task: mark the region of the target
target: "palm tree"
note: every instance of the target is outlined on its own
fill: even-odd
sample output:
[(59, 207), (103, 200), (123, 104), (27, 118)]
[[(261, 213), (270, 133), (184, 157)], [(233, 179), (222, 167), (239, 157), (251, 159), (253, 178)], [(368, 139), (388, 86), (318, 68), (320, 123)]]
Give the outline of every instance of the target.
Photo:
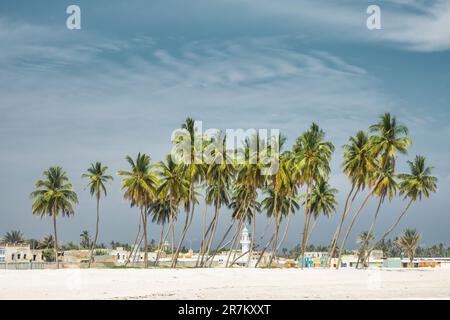
[(102, 192), (106, 198), (107, 193), (105, 184), (110, 180), (114, 180), (112, 176), (106, 174), (108, 167), (104, 166), (99, 162), (94, 163), (96, 164), (91, 164), (91, 167), (82, 176), (82, 178), (89, 178), (88, 188), (89, 186), (91, 196), (95, 196), (96, 200), (96, 212), (97, 216), (96, 225), (96, 230), (94, 238), (90, 251), (89, 265), (87, 266), (90, 268), (93, 257), (93, 251), (95, 248), (97, 242), (99, 230), (99, 223), (100, 215), (99, 210), (100, 200)]
[(38, 180), (35, 185), (36, 189), (35, 191), (31, 192), (30, 197), (36, 199), (32, 206), (32, 213), (40, 216), (41, 218), (46, 215), (53, 217), (54, 237), (54, 248), (57, 267), (59, 269), (59, 263), (57, 251), (58, 249), (56, 220), (58, 215), (62, 213), (62, 216), (70, 216), (74, 214), (74, 210), (73, 205), (78, 203), (77, 194), (72, 189), (72, 185), (68, 181), (68, 177), (61, 167), (51, 167), (43, 173), (45, 180)]
[(358, 250), (358, 259), (356, 268), (360, 264), (358, 263), (362, 262), (364, 267), (365, 261), (362, 261), (364, 257), (369, 256), (368, 247), (368, 241), (373, 240), (374, 238), (374, 234), (368, 231), (362, 231), (358, 236), (356, 241), (360, 246)]
[(21, 244), (21, 243), (25, 242), (25, 239), (22, 233), (18, 230), (12, 230), (8, 232), (7, 232), (1, 240), (2, 243), (13, 245)]
[(189, 195), (189, 182), (181, 174), (182, 167), (176, 165), (171, 156), (167, 154), (166, 163), (160, 161), (158, 164), (160, 171), (158, 175), (161, 181), (158, 189), (159, 201), (168, 200), (170, 213), (169, 217), (172, 240), (172, 264), (176, 261), (175, 246), (174, 224), (181, 201), (185, 201)]
[(332, 142), (324, 141), (325, 133), (317, 124), (313, 123), (308, 131), (307, 131), (297, 139), (296, 143), (293, 148), (294, 155), (294, 168), (299, 185), (306, 184), (306, 189), (305, 212), (301, 251), (301, 266), (303, 269), (304, 252), (305, 254), (311, 211), (311, 196), (314, 182), (327, 177), (330, 171), (329, 163), (335, 148)]
[(40, 249), (48, 249), (52, 247), (54, 247), (54, 240), (53, 235), (50, 234), (46, 236), (40, 242), (40, 246), (39, 244)]
[(266, 184), (266, 176), (264, 176), (262, 172), (263, 168), (263, 164), (260, 160), (260, 154), (264, 150), (260, 150), (260, 146), (264, 145), (264, 144), (259, 135), (257, 134), (246, 139), (244, 149), (245, 160), (243, 164), (238, 164), (237, 169), (236, 183), (238, 187), (247, 189), (246, 196), (246, 200), (248, 203), (242, 203), (244, 206), (244, 210), (250, 209), (252, 213), (251, 221), (252, 227), (250, 249), (248, 257), (248, 267), (251, 267), (251, 259), (253, 252), (253, 248), (255, 244), (256, 230), (256, 222), (257, 202), (258, 190)]
[(348, 177), (351, 183), (351, 188), (346, 198), (343, 212), (339, 223), (330, 244), (327, 259), (327, 266), (329, 266), (330, 262), (334, 255), (336, 250), (336, 246), (340, 236), (343, 225), (347, 216), (350, 211), (354, 201), (358, 194), (363, 190), (364, 190), (369, 177), (373, 172), (375, 165), (373, 158), (368, 147), (369, 136), (363, 131), (358, 131), (355, 137), (349, 137), (349, 143), (344, 145), (343, 147), (345, 151), (344, 154), (343, 171)]
[[(195, 120), (189, 117), (188, 117), (182, 125), (180, 129), (185, 130), (189, 138), (189, 145), (190, 149), (188, 154), (184, 155), (177, 155), (182, 157), (179, 174), (183, 179), (187, 180), (189, 185), (188, 192), (184, 197), (184, 209), (186, 216), (184, 225), (181, 233), (180, 238), (175, 254), (175, 258), (172, 263), (174, 268), (176, 266), (178, 257), (187, 233), (194, 217), (195, 205), (198, 204), (196, 188), (198, 184), (203, 180), (205, 167), (202, 158), (202, 151), (207, 141), (204, 141), (202, 134), (196, 131)], [(186, 143), (183, 141), (177, 141), (176, 139), (175, 143)]]
[(409, 198), (409, 200), (405, 208), (400, 214), (396, 220), (387, 230), (374, 245), (371, 250), (384, 241), (389, 234), (394, 230), (405, 215), (407, 213), (413, 202), (423, 199), (421, 197), (429, 198), (432, 192), (436, 192), (438, 179), (431, 175), (433, 168), (426, 165), (426, 158), (423, 156), (417, 155), (413, 162), (409, 161), (407, 162), (410, 169), (410, 173), (403, 173), (398, 175), (400, 182), (399, 187), (400, 191), (400, 195), (403, 195), (405, 200)]
[(310, 231), (308, 232), (308, 236), (306, 240), (306, 244), (307, 246), (311, 235), (315, 229), (317, 225), (318, 220), (321, 214), (326, 217), (329, 218), (335, 213), (336, 209), (337, 202), (335, 198), (335, 194), (339, 191), (336, 189), (331, 187), (327, 181), (321, 179), (318, 184), (314, 186), (311, 197), (311, 213), (313, 214), (314, 220), (313, 224)]
[(404, 234), (399, 237), (399, 238), (396, 242), (408, 256), (410, 261), (410, 267), (414, 267), (413, 262), (417, 247), (421, 239), (421, 235), (418, 233), (416, 229), (405, 229)]
[(158, 246), (158, 250), (156, 259), (155, 264), (156, 265), (158, 264), (161, 253), (163, 249), (165, 238), (165, 227), (166, 223), (170, 222), (171, 220), (170, 216), (172, 211), (169, 206), (170, 204), (168, 198), (161, 199), (161, 197), (158, 197), (158, 200), (152, 203), (152, 204), (148, 209), (148, 213), (152, 215), (152, 223), (156, 223), (161, 225), (161, 230), (160, 241)]
[[(234, 175), (234, 169), (233, 164), (228, 163), (226, 160), (225, 150), (226, 142), (225, 138), (221, 132), (218, 132), (212, 139), (212, 140), (217, 148), (214, 148), (210, 154), (211, 158), (208, 165), (205, 177), (206, 179), (206, 200), (208, 204), (214, 206), (214, 215), (211, 224), (209, 235), (205, 244), (205, 248), (201, 262), (201, 266), (205, 256), (207, 262), (216, 231), (219, 218), (219, 214), (220, 208), (224, 205), (229, 205), (230, 195), (230, 187), (231, 181)], [(211, 265), (213, 261), (211, 259), (210, 264)]]
[(135, 161), (129, 156), (125, 157), (131, 168), (131, 171), (118, 171), (118, 175), (123, 176), (122, 185), (121, 189), (126, 191), (124, 193), (124, 198), (130, 201), (131, 206), (138, 206), (140, 210), (141, 223), (143, 227), (144, 239), (144, 260), (145, 267), (148, 267), (148, 247), (147, 224), (147, 219), (146, 208), (148, 208), (150, 202), (155, 200), (157, 196), (158, 181), (155, 175), (151, 170), (150, 159), (151, 161), (150, 155), (138, 153)]
[(91, 238), (88, 231), (86, 230), (84, 230), (80, 235), (80, 244), (81, 248), (86, 249), (90, 249), (91, 247)]

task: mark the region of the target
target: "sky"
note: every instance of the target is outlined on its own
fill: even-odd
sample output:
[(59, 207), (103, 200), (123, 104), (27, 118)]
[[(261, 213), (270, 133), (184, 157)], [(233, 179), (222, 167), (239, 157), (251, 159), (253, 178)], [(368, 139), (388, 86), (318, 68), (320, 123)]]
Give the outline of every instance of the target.
[[(450, 152), (448, 146), (450, 135), (450, 0), (386, 0), (382, 1), (342, 0), (222, 0), (46, 1), (0, 0), (0, 236), (12, 229), (22, 230), (26, 237), (40, 239), (52, 232), (51, 219), (32, 216), (29, 195), (44, 170), (53, 165), (63, 166), (80, 199), (74, 217), (58, 219), (59, 237), (64, 241), (78, 241), (82, 230), (95, 231), (95, 201), (90, 196), (81, 175), (94, 161), (102, 161), (116, 178), (108, 187), (108, 196), (102, 200), (99, 242), (108, 244), (112, 241), (132, 242), (137, 233), (139, 212), (123, 199), (117, 170), (127, 169), (126, 156), (144, 152), (150, 154), (153, 162), (161, 161), (171, 149), (170, 135), (189, 116), (202, 121), (204, 128), (278, 129), (288, 137), (287, 147), (314, 121), (326, 131), (327, 137), (337, 147), (332, 159), (330, 183), (339, 190), (339, 206), (334, 218), (320, 220), (310, 242), (327, 245), (333, 233), (350, 185), (341, 168), (343, 145), (350, 136), (376, 122), (382, 113), (391, 112), (403, 124), (409, 127), (413, 142), (408, 155), (399, 157), (398, 172), (407, 170), (406, 162), (418, 154), (425, 155), (439, 181), (437, 193), (413, 206), (394, 234), (398, 234), (407, 227), (417, 228), (423, 235), (422, 244), (450, 243)], [(392, 202), (383, 205), (376, 228), (376, 234), (382, 233), (406, 204), (398, 195)], [(354, 248), (356, 235), (367, 228), (374, 213), (376, 200), (372, 200), (364, 211), (349, 240), (349, 246)], [(293, 218), (284, 247), (290, 248), (299, 242), (303, 215), (299, 211)], [(186, 246), (199, 247), (203, 208), (201, 204), (187, 238)], [(367, 8), (371, 3), (381, 7), (381, 30), (369, 30), (366, 26)], [(68, 30), (66, 7), (74, 3), (81, 8), (81, 30)], [(221, 212), (219, 232), (224, 231), (230, 219), (229, 211), (225, 207)], [(257, 220), (258, 234), (262, 233), (266, 220), (262, 214)], [(150, 238), (159, 238), (159, 227), (150, 225)]]

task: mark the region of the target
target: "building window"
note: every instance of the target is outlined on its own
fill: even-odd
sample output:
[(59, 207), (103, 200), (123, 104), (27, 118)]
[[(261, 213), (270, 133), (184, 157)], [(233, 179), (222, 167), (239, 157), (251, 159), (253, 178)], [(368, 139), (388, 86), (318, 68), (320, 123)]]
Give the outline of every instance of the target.
[(4, 256), (5, 254), (5, 249), (0, 249), (0, 256)]
[(21, 254), (17, 254), (17, 260), (20, 260), (21, 258)]
[(14, 262), (15, 258), (15, 255), (13, 254), (12, 253), (11, 258)]
[(27, 255), (25, 254), (24, 253), (23, 259), (26, 260)]
[(5, 257), (0, 256), (0, 263), (3, 262), (5, 262)]
[(37, 257), (35, 253), (33, 256), (33, 261), (36, 261), (36, 257)]

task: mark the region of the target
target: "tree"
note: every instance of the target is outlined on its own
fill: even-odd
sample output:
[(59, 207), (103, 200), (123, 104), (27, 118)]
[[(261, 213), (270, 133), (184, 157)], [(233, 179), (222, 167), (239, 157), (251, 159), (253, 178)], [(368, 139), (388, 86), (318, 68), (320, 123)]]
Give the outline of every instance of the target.
[(136, 206), (139, 207), (142, 226), (143, 226), (144, 240), (144, 246), (145, 250), (144, 255), (144, 261), (145, 267), (148, 267), (148, 251), (147, 220), (146, 208), (148, 208), (150, 202), (155, 200), (157, 196), (158, 181), (154, 172), (150, 171), (151, 167), (150, 162), (151, 159), (149, 155), (138, 153), (135, 161), (129, 156), (125, 157), (131, 168), (131, 171), (118, 171), (118, 175), (123, 176), (122, 185), (121, 189), (124, 190), (124, 199), (129, 200), (132, 206)]
[(357, 240), (356, 242), (360, 245), (358, 251), (358, 255), (357, 268), (360, 262), (362, 262), (364, 267), (364, 265), (365, 261), (363, 261), (364, 257), (369, 255), (368, 250), (368, 241), (375, 239), (373, 233), (369, 233), (369, 231), (363, 231), (358, 235)]
[(158, 166), (160, 170), (158, 173), (160, 180), (160, 184), (157, 191), (159, 199), (159, 201), (163, 201), (167, 200), (168, 202), (170, 212), (169, 219), (172, 238), (172, 264), (176, 259), (175, 250), (175, 246), (174, 223), (177, 217), (180, 203), (188, 197), (189, 187), (188, 181), (181, 175), (181, 167), (174, 163), (171, 155), (167, 155), (166, 162), (159, 162)]
[(22, 233), (18, 230), (12, 230), (8, 232), (6, 232), (6, 233), (1, 240), (1, 242), (2, 242), (9, 245), (17, 245), (25, 242), (25, 239)]
[(404, 234), (400, 236), (398, 240), (396, 241), (398, 245), (402, 248), (403, 252), (407, 254), (409, 258), (410, 262), (410, 267), (414, 267), (413, 262), (417, 247), (421, 239), (421, 235), (418, 233), (416, 229), (405, 229)]
[(295, 155), (294, 168), (299, 185), (306, 184), (306, 193), (305, 208), (303, 232), (302, 236), (301, 259), (301, 267), (303, 268), (304, 255), (306, 248), (311, 212), (311, 196), (314, 183), (322, 179), (326, 179), (330, 171), (329, 163), (335, 148), (332, 143), (324, 140), (325, 133), (317, 124), (313, 123), (308, 131), (307, 131), (297, 139), (296, 143), (292, 149)]
[(62, 213), (62, 216), (70, 216), (75, 213), (73, 205), (78, 203), (78, 198), (76, 193), (72, 189), (72, 185), (67, 181), (69, 180), (66, 174), (61, 167), (51, 167), (43, 173), (45, 180), (38, 180), (35, 185), (36, 189), (35, 191), (31, 192), (30, 197), (36, 199), (32, 206), (32, 213), (40, 216), (41, 218), (46, 215), (53, 217), (54, 237), (54, 248), (57, 267), (59, 269), (59, 261), (57, 252), (58, 248), (57, 235), (57, 227), (56, 220), (58, 215)]
[(89, 249), (92, 248), (91, 245), (91, 238), (88, 231), (86, 230), (84, 230), (80, 235), (80, 244), (81, 248), (85, 249)]
[(100, 211), (99, 213), (100, 199), (103, 192), (105, 198), (107, 194), (106, 187), (106, 183), (111, 180), (113, 180), (112, 176), (106, 174), (108, 167), (102, 166), (101, 162), (96, 162), (95, 164), (91, 164), (91, 167), (81, 177), (89, 179), (88, 185), (90, 192), (91, 196), (95, 196), (96, 200), (96, 229), (94, 239), (91, 245), (90, 250), (90, 255), (88, 267), (90, 268), (93, 257), (93, 252), (96, 246), (99, 230)]
[(46, 236), (40, 241), (39, 248), (42, 249), (51, 249), (49, 248), (54, 247), (54, 240), (53, 235), (50, 234)]
[[(423, 198), (429, 198), (432, 193), (437, 191), (437, 185), (438, 179), (432, 175), (433, 167), (428, 167), (426, 164), (426, 158), (423, 156), (417, 155), (413, 162), (409, 161), (408, 162), (410, 173), (402, 173), (397, 176), (400, 180), (399, 186), (400, 194), (404, 196), (404, 200), (409, 200), (404, 210), (400, 214), (396, 220), (387, 230), (374, 245), (374, 247), (385, 241), (385, 239), (397, 226), (408, 211), (412, 204), (414, 202)], [(373, 250), (372, 246), (371, 250)]]
[[(344, 173), (347, 175), (351, 183), (351, 188), (347, 196), (341, 218), (329, 246), (327, 265), (328, 267), (336, 251), (336, 247), (346, 218), (351, 209), (357, 195), (364, 190), (369, 179), (373, 172), (375, 165), (374, 160), (370, 152), (368, 143), (369, 139), (368, 135), (363, 131), (358, 131), (355, 137), (349, 137), (349, 143), (344, 145), (344, 160), (342, 165)], [(353, 225), (356, 216), (354, 216), (351, 225), (347, 234), (349, 234)]]

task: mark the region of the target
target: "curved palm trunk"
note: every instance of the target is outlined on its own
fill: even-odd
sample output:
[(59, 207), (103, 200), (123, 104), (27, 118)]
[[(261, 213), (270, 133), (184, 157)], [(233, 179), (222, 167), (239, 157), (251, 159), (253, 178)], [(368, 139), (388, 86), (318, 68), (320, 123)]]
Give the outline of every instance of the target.
[(206, 238), (206, 236), (209, 231), (211, 224), (209, 225), (208, 230), (207, 232), (206, 227), (206, 217), (208, 206), (205, 198), (205, 208), (203, 213), (202, 230), (202, 239), (200, 244), (199, 251), (196, 263), (196, 267), (198, 267), (200, 262), (200, 259), (203, 254), (204, 250), (204, 245)]
[(311, 229), (308, 233), (308, 235), (306, 239), (306, 248), (308, 244), (312, 233), (315, 231), (319, 218), (317, 217), (318, 218), (314, 218), (313, 225), (312, 224)]
[[(339, 239), (340, 233), (346, 217), (350, 209), (353, 202), (349, 204), (351, 196), (354, 190), (355, 186), (356, 185), (352, 184), (352, 187), (346, 199), (343, 214), (342, 214), (340, 222), (337, 227), (334, 235), (330, 244), (329, 250), (328, 252), (326, 266), (328, 267), (335, 252), (336, 246)], [(357, 190), (353, 199), (354, 200), (356, 195), (359, 191)]]
[(372, 252), (376, 246), (384, 241), (387, 236), (395, 229), (401, 220), (408, 211), (414, 200), (412, 199), (411, 199), (405, 208), (398, 217), (397, 219), (388, 229), (380, 238), (378, 241), (376, 241), (374, 245), (368, 250), (368, 254), (370, 254), (371, 250)]
[[(380, 199), (374, 216), (368, 231), (366, 239), (364, 241), (364, 248), (367, 250), (363, 250), (361, 258), (362, 266), (364, 269), (366, 261), (369, 257), (370, 253), (368, 252), (370, 235), (371, 235), (374, 229), (380, 210), (384, 198), (380, 197)], [(358, 264), (357, 262), (357, 266), (358, 268)]]
[(373, 193), (373, 191), (369, 192), (360, 206), (358, 210), (353, 216), (344, 238), (341, 245), (339, 252), (338, 261), (336, 265), (336, 269), (340, 269), (339, 268), (341, 262), (343, 251), (344, 253), (346, 243), (348, 239), (350, 233), (357, 218)]
[(54, 210), (53, 217), (54, 237), (55, 236), (54, 246), (55, 256), (56, 266), (58, 270), (59, 268), (58, 249), (57, 229), (56, 220), (56, 210)]
[(95, 249), (99, 231), (99, 208), (100, 196), (101, 195), (97, 194), (97, 200), (96, 209), (97, 215), (96, 226), (96, 230), (94, 240), (91, 246), (89, 261), (88, 267), (90, 269), (93, 258), (93, 252)]
[[(220, 250), (224, 247), (221, 247), (226, 238), (231, 230), (235, 223), (235, 222), (234, 218), (231, 223), (223, 237), (219, 243), (212, 256), (210, 260), (209, 267), (212, 267), (212, 264), (214, 260), (214, 258), (219, 250)], [(209, 258), (208, 257), (205, 263), (208, 262)]]
[(204, 266), (205, 262), (206, 264), (206, 259), (204, 262), (205, 257), (208, 258), (209, 254), (216, 231), (218, 222), (218, 219), (219, 209), (217, 204), (215, 207), (215, 212), (213, 220), (213, 224), (212, 228), (207, 244), (206, 251), (203, 256), (201, 266)]
[[(129, 255), (128, 256), (127, 261), (125, 263), (125, 268), (128, 265), (133, 254), (133, 253), (136, 249), (137, 242), (139, 238), (141, 230), (141, 221), (139, 221), (138, 232), (135, 239), (133, 246)], [(140, 218), (139, 220), (141, 220)]]
[(271, 266), (277, 252), (278, 238), (279, 228), (281, 220), (281, 214), (276, 220), (276, 225), (275, 229), (274, 238), (272, 249), (272, 251), (269, 262), (268, 266), (270, 267)]
[(263, 256), (267, 249), (273, 241), (275, 236), (275, 231), (272, 235), (272, 236), (267, 243), (263, 249), (255, 265), (255, 269), (257, 267), (262, 259)]
[(290, 199), (289, 204), (287, 220), (285, 228), (281, 239), (276, 250), (278, 251), (281, 246), (283, 243), (287, 234), (288, 229), (291, 221), (292, 211), (292, 199)]
[(230, 260), (231, 254), (233, 251), (233, 247), (234, 249), (239, 234), (242, 229), (243, 220), (242, 218), (240, 219), (235, 231), (234, 232), (230, 242), (231, 242), (230, 250), (229, 250), (227, 258), (227, 262), (225, 264), (225, 268), (228, 268), (228, 264)]

